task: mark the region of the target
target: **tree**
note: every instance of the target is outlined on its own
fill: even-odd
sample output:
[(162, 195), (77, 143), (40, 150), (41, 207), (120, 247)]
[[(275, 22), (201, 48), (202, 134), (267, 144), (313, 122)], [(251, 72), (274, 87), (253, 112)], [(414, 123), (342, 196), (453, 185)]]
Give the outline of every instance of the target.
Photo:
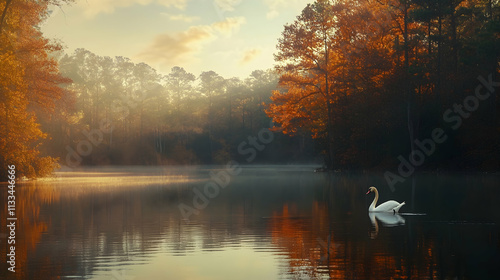
[(180, 111), (181, 109), (182, 100), (189, 99), (193, 89), (193, 83), (196, 79), (195, 75), (188, 72), (182, 67), (175, 66), (171, 69), (171, 73), (166, 76), (167, 87), (171, 90), (171, 101), (175, 106), (175, 111)]
[(273, 91), (272, 102), (266, 112), (277, 123), (281, 125), (280, 129), (283, 133), (292, 135), (298, 133), (300, 128), (310, 132), (316, 138), (323, 138), (326, 143), (327, 161), (328, 167), (333, 168), (333, 109), (336, 95), (341, 93), (339, 87), (333, 87), (333, 77), (340, 74), (342, 68), (335, 66), (340, 66), (342, 59), (341, 54), (334, 52), (340, 42), (336, 40), (339, 24), (339, 18), (334, 15), (335, 11), (342, 8), (342, 3), (336, 3), (326, 0), (320, 0), (308, 5), (292, 24), (286, 25), (278, 44), (278, 53), (274, 56), (277, 63), (276, 70), (280, 76), (279, 85), (287, 92)]
[(336, 130), (336, 124), (340, 124), (339, 114), (345, 112), (346, 100), (352, 95), (364, 90), (375, 83), (381, 84), (380, 80), (388, 73), (387, 68), (392, 61), (386, 57), (393, 54), (388, 49), (389, 45), (384, 37), (378, 36), (388, 23), (384, 22), (374, 26), (367, 19), (376, 21), (378, 13), (369, 11), (374, 6), (368, 1), (334, 1), (320, 0), (307, 5), (294, 23), (285, 26), (278, 44), (278, 52), (275, 56), (277, 73), (281, 74), (279, 84), (283, 89), (274, 91), (266, 112), (280, 127), (276, 128), (286, 134), (309, 133), (315, 138), (319, 138), (325, 143), (326, 165), (331, 169), (335, 167), (334, 160), (336, 151), (335, 142), (341, 132)]
[(197, 96), (193, 85), (196, 78), (194, 74), (188, 72), (182, 67), (175, 66), (167, 76), (165, 76), (166, 87), (170, 93), (171, 110), (169, 116), (172, 126), (169, 130), (174, 130), (183, 133), (185, 133), (189, 126), (187, 122), (193, 118), (188, 113), (192, 104), (190, 104)]
[(208, 71), (200, 73), (200, 92), (207, 100), (208, 105), (207, 112), (207, 126), (209, 149), (209, 158), (213, 158), (214, 149), (213, 145), (214, 139), (214, 101), (216, 97), (224, 94), (225, 88), (225, 79), (213, 71)]
[(38, 27), (48, 14), (48, 5), (61, 5), (69, 0), (53, 1), (7, 1), (0, 3), (1, 16), (0, 21), (0, 105), (2, 113), (0, 117), (0, 163), (1, 169), (0, 179), (6, 180), (6, 165), (15, 165), (18, 178), (23, 176), (34, 178), (49, 174), (56, 165), (56, 159), (49, 157), (41, 157), (40, 152), (41, 139), (48, 137), (41, 129), (38, 122), (37, 114), (44, 113), (49, 114), (54, 111), (58, 100), (69, 93), (60, 87), (60, 85), (71, 81), (59, 75), (57, 63), (54, 59), (49, 57), (50, 53), (61, 49), (60, 45), (52, 43), (43, 37)]
[[(326, 142), (327, 164), (331, 169), (335, 158), (335, 168), (366, 168), (396, 164), (398, 156), (419, 153), (416, 141), (429, 136), (436, 127), (449, 127), (451, 121), (442, 115), (450, 107), (456, 108), (476, 92), (479, 85), (498, 80), (499, 68), (499, 2), (482, 0), (386, 0), (380, 1), (354, 0), (332, 1), (318, 0), (305, 8), (294, 23), (285, 26), (276, 57), (281, 89), (274, 92), (266, 111), (280, 126), (276, 129), (288, 134), (308, 133)], [(490, 155), (499, 154), (494, 143), (499, 143), (498, 118), (499, 99), (493, 94), (493, 100), (471, 108), (478, 112), (462, 115), (464, 125), (450, 132), (447, 142), (425, 159), (429, 169), (438, 166), (471, 167), (498, 167), (500, 162)]]

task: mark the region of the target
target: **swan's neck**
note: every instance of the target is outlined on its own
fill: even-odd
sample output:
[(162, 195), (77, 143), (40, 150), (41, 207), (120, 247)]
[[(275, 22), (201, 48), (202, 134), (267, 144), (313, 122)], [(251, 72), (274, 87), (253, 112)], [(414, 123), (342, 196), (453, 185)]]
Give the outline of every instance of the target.
[(375, 193), (375, 197), (369, 208), (369, 210), (374, 210), (376, 206), (377, 200), (378, 202), (379, 195), (377, 190), (375, 189), (373, 192)]

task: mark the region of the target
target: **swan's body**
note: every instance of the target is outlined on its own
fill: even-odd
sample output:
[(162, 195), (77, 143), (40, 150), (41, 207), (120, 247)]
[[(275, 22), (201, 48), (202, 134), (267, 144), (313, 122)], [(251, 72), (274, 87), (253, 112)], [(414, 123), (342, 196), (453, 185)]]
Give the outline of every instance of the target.
[(378, 192), (376, 188), (372, 186), (372, 188), (371, 186), (366, 194), (370, 194), (368, 193), (373, 192), (375, 193), (375, 197), (373, 201), (369, 207), (369, 212), (387, 212), (398, 213), (400, 208), (404, 205), (405, 205), (405, 202), (400, 203), (396, 201), (392, 200), (390, 200), (381, 204), (377, 206), (376, 206), (379, 196)]

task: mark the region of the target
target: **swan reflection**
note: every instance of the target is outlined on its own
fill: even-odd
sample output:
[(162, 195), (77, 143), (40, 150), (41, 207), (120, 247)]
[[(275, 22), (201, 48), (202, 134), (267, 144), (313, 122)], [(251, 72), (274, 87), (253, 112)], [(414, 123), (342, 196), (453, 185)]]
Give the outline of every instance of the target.
[(405, 224), (405, 220), (401, 215), (393, 213), (387, 212), (369, 212), (369, 217), (374, 228), (374, 231), (371, 231), (370, 234), (371, 239), (373, 239), (377, 238), (379, 230), (379, 226), (378, 222), (381, 222), (382, 226), (387, 227), (393, 227)]

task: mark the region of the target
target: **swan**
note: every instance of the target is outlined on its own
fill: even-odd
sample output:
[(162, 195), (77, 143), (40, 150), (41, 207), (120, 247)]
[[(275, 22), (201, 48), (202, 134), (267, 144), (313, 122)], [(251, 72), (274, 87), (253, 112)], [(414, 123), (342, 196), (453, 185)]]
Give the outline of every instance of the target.
[(368, 193), (373, 192), (375, 193), (375, 197), (373, 201), (369, 207), (369, 212), (389, 212), (398, 213), (400, 208), (404, 205), (405, 205), (405, 202), (400, 203), (396, 201), (392, 200), (390, 200), (381, 204), (377, 206), (376, 205), (377, 202), (379, 197), (378, 190), (373, 186), (371, 186), (366, 194), (370, 194)]

